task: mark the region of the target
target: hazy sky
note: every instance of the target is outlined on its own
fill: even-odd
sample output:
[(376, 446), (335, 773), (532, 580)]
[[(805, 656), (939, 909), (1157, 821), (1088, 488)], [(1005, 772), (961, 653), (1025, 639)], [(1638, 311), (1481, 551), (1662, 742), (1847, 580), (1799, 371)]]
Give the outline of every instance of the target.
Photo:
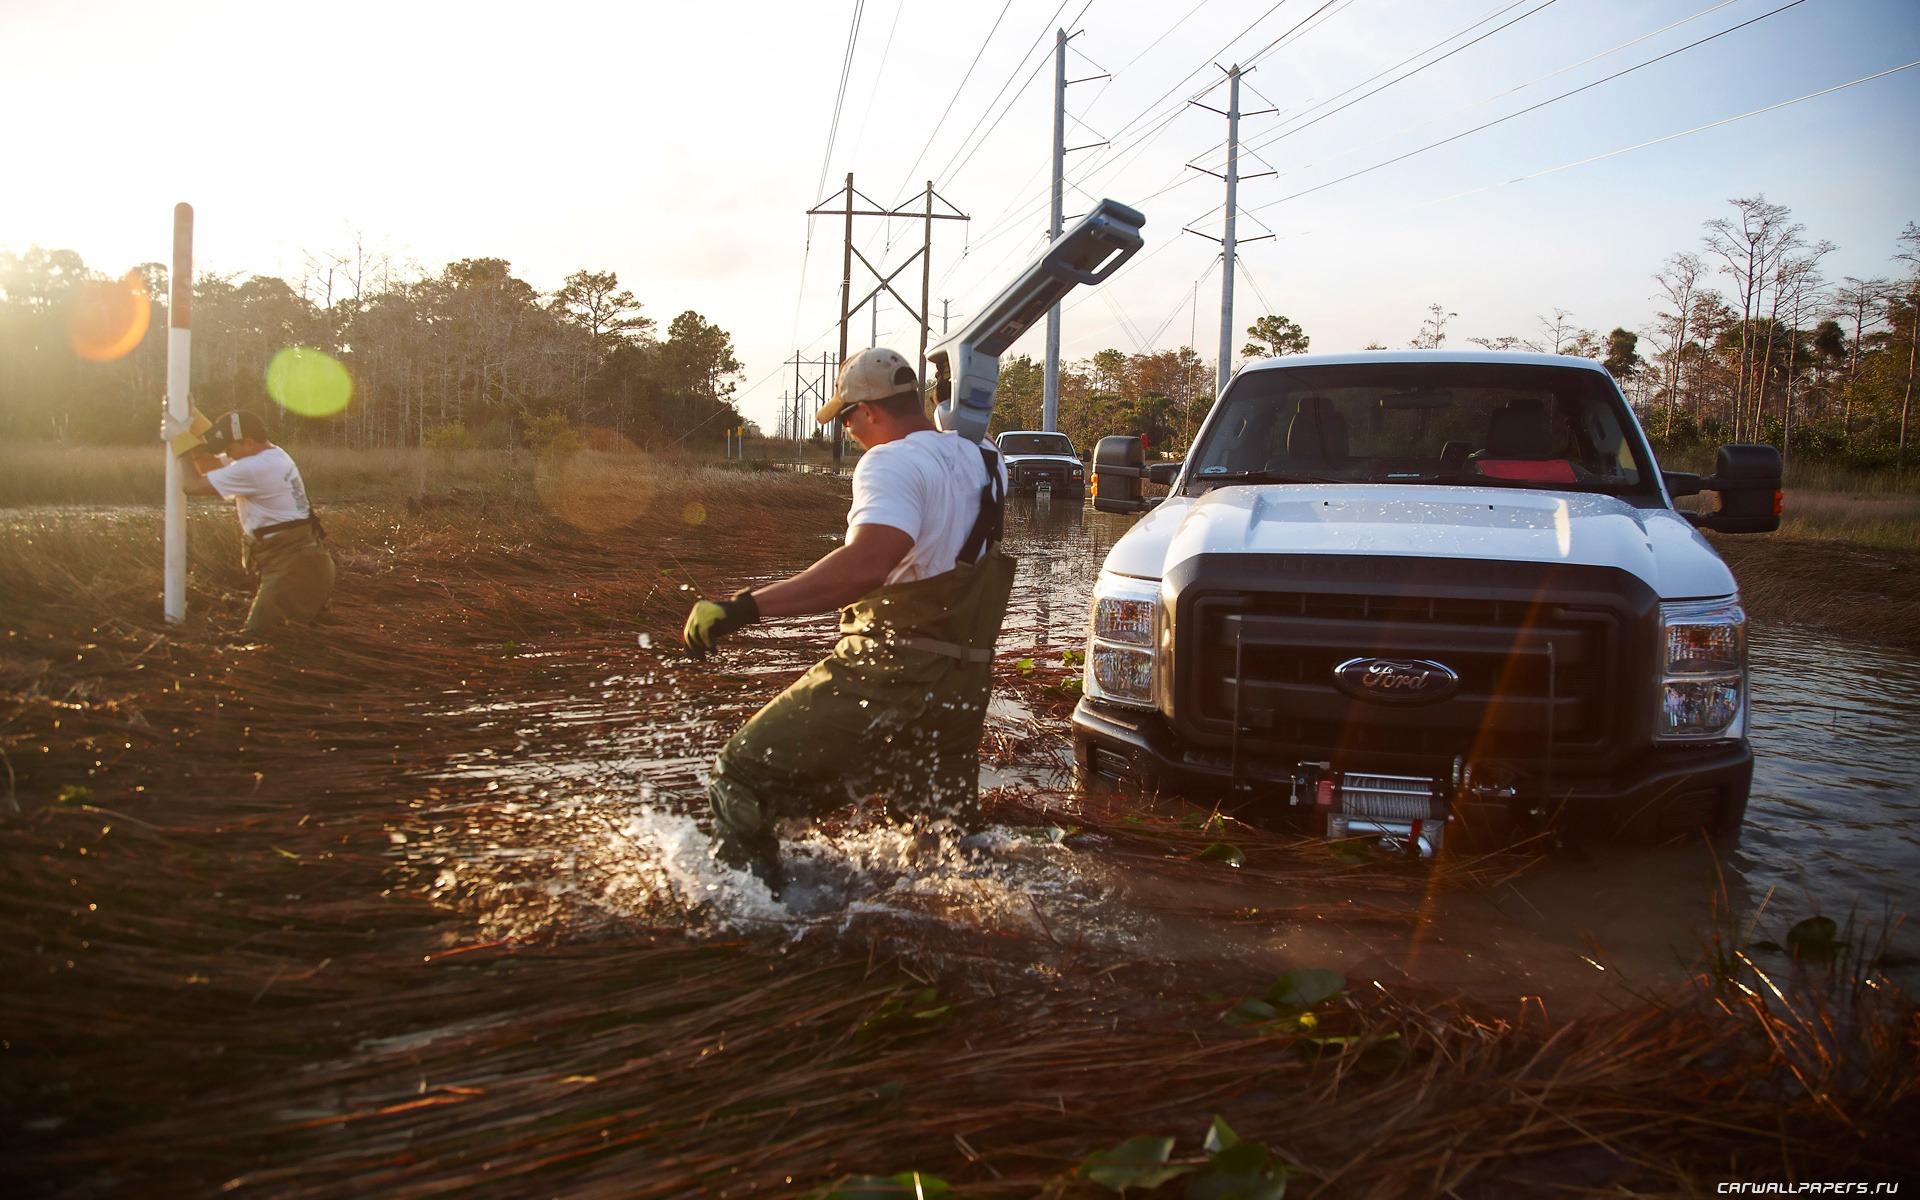
[[(771, 422), (791, 381), (787, 357), (835, 347), (842, 224), (803, 216), (854, 171), (858, 189), (879, 203), (902, 204), (927, 182), (973, 221), (935, 225), (933, 295), (961, 315), (983, 303), (1045, 242), (1053, 30), (1074, 30), (1068, 77), (1111, 76), (1070, 87), (1068, 144), (1111, 143), (1068, 155), (1068, 216), (1104, 194), (1144, 209), (1150, 246), (1110, 284), (1067, 303), (1065, 356), (1194, 344), (1211, 361), (1219, 334), (1218, 245), (1182, 228), (1218, 235), (1223, 185), (1186, 164), (1222, 169), (1226, 120), (1186, 100), (1227, 107), (1222, 66), (1250, 61), (1242, 108), (1245, 155), (1241, 193), (1243, 247), (1234, 325), (1277, 310), (1302, 323), (1318, 350), (1406, 344), (1434, 302), (1454, 313), (1448, 338), (1537, 334), (1540, 315), (1561, 307), (1582, 327), (1642, 326), (1654, 313), (1652, 274), (1735, 197), (1763, 193), (1839, 248), (1824, 264), (1829, 277), (1887, 274), (1899, 229), (1920, 217), (1920, 67), (1791, 103), (1920, 60), (1920, 5), (1911, 0), (1303, 0), (1067, 0), (836, 0), (832, 3), (487, 5), (339, 0), (323, 5), (0, 0), (0, 248), (70, 247), (107, 272), (167, 256), (172, 204), (193, 203), (202, 269), (302, 278), (310, 258), (365, 248), (430, 272), (459, 257), (498, 256), (542, 290), (576, 269), (615, 270), (660, 322), (693, 308), (734, 334), (747, 415)], [(868, 256), (893, 266), (920, 244), (919, 224), (861, 219), (856, 238)], [(889, 300), (879, 314), (879, 340), (913, 353), (911, 321)], [(833, 119), (850, 32), (855, 42), (837, 126)], [(865, 346), (872, 326), (861, 313), (852, 344)]]

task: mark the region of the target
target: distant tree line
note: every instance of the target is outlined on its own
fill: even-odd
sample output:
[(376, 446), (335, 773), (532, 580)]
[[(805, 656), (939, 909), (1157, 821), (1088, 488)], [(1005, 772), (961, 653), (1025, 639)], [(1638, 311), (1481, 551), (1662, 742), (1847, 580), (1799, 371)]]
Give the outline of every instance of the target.
[[(1834, 244), (1810, 239), (1786, 208), (1756, 197), (1732, 200), (1733, 215), (1706, 221), (1699, 251), (1671, 255), (1654, 277), (1662, 309), (1640, 329), (1616, 327), (1606, 334), (1575, 324), (1572, 311), (1557, 308), (1538, 319), (1535, 335), (1467, 338), (1484, 349), (1578, 355), (1599, 360), (1616, 377), (1658, 449), (1681, 449), (1740, 441), (1767, 441), (1791, 459), (1828, 461), (1863, 469), (1915, 466), (1916, 309), (1920, 309), (1920, 226), (1910, 222), (1899, 237), (1892, 275), (1831, 281), (1819, 269)], [(1109, 349), (1061, 368), (1059, 426), (1083, 450), (1110, 432), (1148, 436), (1149, 446), (1181, 453), (1214, 397), (1214, 370), (1187, 347), (1151, 355)], [(1042, 365), (1023, 355), (1004, 363), (992, 429), (1040, 428)], [(1299, 324), (1284, 315), (1267, 314), (1248, 328), (1243, 360), (1307, 352), (1311, 340)], [(1418, 350), (1442, 348), (1455, 313), (1435, 302), (1407, 346)]]
[[(237, 406), (271, 411), (263, 379), (273, 355), (291, 345), (323, 350), (345, 363), (355, 381), (354, 401), (344, 413), (320, 420), (279, 413), (275, 431), (305, 441), (349, 447), (511, 447), (580, 426), (609, 428), (644, 446), (724, 440), (725, 430), (742, 422), (732, 399), (740, 369), (729, 334), (691, 310), (672, 319), (664, 334), (612, 272), (577, 271), (549, 294), (514, 276), (507, 261), (496, 258), (463, 259), (434, 274), (401, 273), (358, 253), (311, 261), (298, 287), (278, 277), (199, 274), (194, 282), (191, 393), (208, 415)], [(154, 262), (136, 268), (149, 296), (150, 326), (145, 338), (126, 356), (107, 362), (84, 361), (69, 344), (67, 320), (76, 287), (99, 276), (74, 251), (33, 248), (18, 255), (0, 251), (0, 428), (9, 438), (59, 438), (88, 443), (138, 442), (156, 439), (166, 371), (167, 269)]]

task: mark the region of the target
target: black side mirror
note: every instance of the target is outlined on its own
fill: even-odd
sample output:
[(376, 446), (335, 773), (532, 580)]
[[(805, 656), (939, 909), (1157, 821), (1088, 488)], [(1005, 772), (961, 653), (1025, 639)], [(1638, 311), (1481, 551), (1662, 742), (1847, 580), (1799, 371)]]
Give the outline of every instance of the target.
[(1146, 476), (1149, 482), (1165, 486), (1171, 486), (1177, 478), (1183, 465), (1181, 461), (1157, 462), (1146, 466)]
[(1094, 449), (1092, 477), (1093, 506), (1097, 511), (1117, 513), (1138, 513), (1152, 507), (1143, 497), (1143, 482), (1149, 474), (1145, 465), (1145, 450), (1140, 438), (1134, 436), (1116, 435), (1101, 438)]
[(1719, 504), (1713, 513), (1685, 513), (1686, 518), (1697, 527), (1725, 533), (1757, 533), (1778, 530), (1782, 508), (1782, 461), (1775, 447), (1753, 444), (1721, 445), (1717, 454), (1715, 474), (1705, 478), (1678, 472), (1663, 475), (1670, 492), (1676, 496), (1696, 494), (1701, 491), (1719, 492)]

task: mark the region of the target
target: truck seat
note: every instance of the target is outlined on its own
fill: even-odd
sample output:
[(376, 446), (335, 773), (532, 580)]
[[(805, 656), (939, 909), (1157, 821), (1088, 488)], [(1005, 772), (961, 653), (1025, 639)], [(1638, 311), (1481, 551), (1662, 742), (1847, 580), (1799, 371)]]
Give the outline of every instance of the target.
[(1553, 456), (1551, 429), (1547, 410), (1537, 399), (1514, 399), (1490, 416), (1485, 450), (1474, 463), (1480, 473), (1491, 478), (1548, 483), (1573, 483), (1576, 477), (1570, 462)]
[(1287, 455), (1295, 460), (1327, 461), (1348, 458), (1349, 436), (1347, 422), (1331, 405), (1326, 398), (1310, 396), (1302, 399), (1299, 408), (1289, 424), (1287, 436)]

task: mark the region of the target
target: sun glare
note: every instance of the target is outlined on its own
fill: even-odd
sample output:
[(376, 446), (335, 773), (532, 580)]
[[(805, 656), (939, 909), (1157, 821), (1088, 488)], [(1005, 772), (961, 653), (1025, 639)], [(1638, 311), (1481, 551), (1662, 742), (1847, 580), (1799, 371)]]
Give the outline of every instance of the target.
[(303, 416), (318, 417), (330, 416), (344, 410), (350, 402), (353, 391), (353, 380), (347, 368), (334, 358), (318, 350), (302, 347), (288, 347), (278, 352), (271, 361), (266, 372), (266, 388), (271, 397), (283, 408)]
[(150, 307), (148, 294), (138, 273), (130, 271), (119, 280), (86, 280), (75, 286), (68, 321), (69, 340), (77, 355), (90, 362), (109, 362), (124, 357), (143, 341), (150, 322)]
[(535, 469), (535, 491), (550, 513), (585, 532), (605, 532), (625, 526), (639, 517), (651, 501), (655, 486), (647, 457), (630, 441), (617, 432), (599, 427), (577, 430), (581, 445), (543, 454)]

